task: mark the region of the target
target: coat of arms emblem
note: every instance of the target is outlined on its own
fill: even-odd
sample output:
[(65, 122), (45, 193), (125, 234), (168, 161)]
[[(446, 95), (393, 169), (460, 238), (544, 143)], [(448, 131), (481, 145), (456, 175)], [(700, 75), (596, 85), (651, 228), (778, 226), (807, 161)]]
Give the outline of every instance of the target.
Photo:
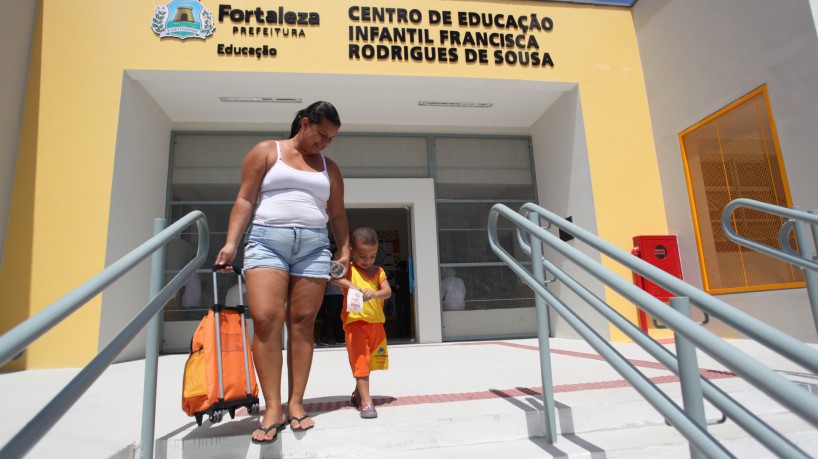
[(160, 38), (173, 37), (182, 39), (191, 38), (205, 39), (211, 35), (215, 29), (215, 25), (211, 12), (197, 0), (174, 0), (166, 5), (157, 5), (151, 24), (152, 29)]

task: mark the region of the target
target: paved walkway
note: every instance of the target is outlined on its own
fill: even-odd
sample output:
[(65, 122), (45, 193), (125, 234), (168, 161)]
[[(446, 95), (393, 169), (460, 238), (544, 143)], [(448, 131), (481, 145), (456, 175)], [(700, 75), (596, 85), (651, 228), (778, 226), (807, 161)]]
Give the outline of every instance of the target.
[[(413, 448), (423, 448), (427, 457), (590, 457), (641, 457), (640, 449), (651, 447), (657, 438), (639, 438), (623, 434), (622, 426), (630, 424), (653, 428), (680, 444), (678, 436), (654, 410), (635, 403), (639, 395), (582, 340), (551, 339), (553, 374), (562, 437), (554, 446), (542, 441), (541, 380), (536, 339), (400, 345), (390, 347), (390, 370), (372, 373), (371, 387), (380, 416), (377, 420), (362, 420), (348, 402), (354, 384), (343, 348), (317, 348), (307, 393), (309, 410), (318, 424), (308, 433), (283, 432), (274, 452), (254, 452), (248, 438), (257, 421), (240, 409), (232, 422), (227, 415), (221, 424), (199, 426), (181, 411), (181, 384), (185, 355), (160, 356), (157, 416), (156, 423), (157, 457), (170, 457), (180, 441), (197, 441), (196, 447), (215, 448), (213, 439), (234, 437), (241, 446), (219, 446), (230, 449), (227, 456), (244, 457), (308, 456), (331, 443), (337, 456), (364, 456), (368, 451), (351, 449), (360, 439), (343, 440), (352, 432), (391, 433), (390, 445), (407, 441), (407, 452), (371, 452), (372, 457), (418, 457)], [(113, 365), (63, 419), (59, 420), (27, 457), (36, 458), (73, 457), (92, 458), (129, 457), (140, 438), (143, 360)], [(77, 373), (75, 369), (25, 371), (0, 375), (0, 407), (5, 415), (0, 427), (0, 440), (8, 440)], [(616, 348), (673, 398), (678, 396), (678, 379), (633, 343), (617, 343)], [(735, 340), (734, 344), (783, 375), (814, 391), (818, 378), (751, 341)], [(726, 390), (756, 397), (752, 388), (707, 356), (699, 356), (702, 373)], [(811, 427), (788, 421), (784, 429), (791, 430), (798, 444), (818, 457), (818, 436)], [(773, 418), (781, 415), (781, 407), (770, 401), (756, 403)], [(687, 447), (682, 444), (674, 450), (653, 457), (687, 457)], [(748, 446), (755, 459), (766, 457), (764, 448)], [(718, 413), (708, 406), (708, 418), (718, 418)], [(415, 432), (412, 437), (402, 438), (397, 431)], [(802, 439), (804, 430), (811, 431), (811, 438)], [(470, 424), (482, 419), (497, 423)], [(471, 446), (461, 437), (472, 435)]]

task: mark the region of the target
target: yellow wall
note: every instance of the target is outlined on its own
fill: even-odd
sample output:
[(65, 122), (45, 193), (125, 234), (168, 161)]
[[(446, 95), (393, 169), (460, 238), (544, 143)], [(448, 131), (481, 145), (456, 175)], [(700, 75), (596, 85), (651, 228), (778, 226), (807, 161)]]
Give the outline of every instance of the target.
[[(611, 41), (620, 44), (604, 50), (598, 58), (584, 62), (587, 74), (578, 77), (586, 135), (597, 222), (597, 232), (600, 237), (627, 251), (631, 250), (633, 236), (643, 234), (667, 234), (668, 230), (649, 111), (633, 25), (630, 19), (619, 18), (619, 39)], [(633, 322), (638, 323), (637, 310), (632, 304), (606, 287), (606, 301)], [(631, 279), (632, 272), (619, 264), (603, 256), (602, 264), (627, 279)], [(616, 328), (611, 326), (611, 340), (628, 339)], [(667, 331), (651, 328), (651, 334), (660, 337), (668, 336)], [(585, 25), (603, 28), (603, 24), (589, 23), (585, 18)], [(608, 23), (612, 22), (607, 18), (597, 18)], [(633, 46), (622, 46), (625, 42)]]
[[(216, 22), (216, 32), (208, 40), (159, 39), (150, 28), (155, 6), (168, 3), (158, 0), (117, 0), (110, 2), (45, 0), (35, 42), (3, 267), (0, 277), (0, 302), (17, 312), (1, 316), (0, 331), (8, 330), (25, 316), (32, 315), (103, 269), (122, 76), (125, 69), (318, 73), (468, 77), (576, 82), (579, 86), (586, 131), (599, 235), (627, 249), (636, 227), (643, 233), (666, 233), (665, 215), (637, 45), (630, 9), (582, 6), (544, 2), (403, 1), (389, 6), (419, 9), (424, 21), (414, 27), (429, 29), (436, 40), (439, 29), (467, 30), (457, 26), (435, 26), (428, 23), (428, 10), (495, 13), (517, 16), (549, 16), (555, 25), (553, 31), (531, 33), (556, 62), (554, 68), (524, 68), (505, 65), (465, 63), (461, 51), (459, 63), (352, 61), (348, 59), (348, 10), (351, 5), (369, 5), (341, 0), (270, 2), (238, 0), (229, 3), (234, 8), (251, 10), (255, 8), (318, 12), (321, 24), (305, 28), (304, 38), (232, 37), (232, 23), (218, 23), (218, 2), (203, 0)], [(81, 314), (50, 333), (30, 348), (25, 365), (34, 368), (81, 365), (96, 353), (100, 311), (98, 298), (83, 309)], [(276, 58), (224, 57), (216, 54), (217, 43), (256, 46), (270, 44), (278, 48)], [(632, 308), (621, 306), (629, 315)]]
[[(39, 8), (34, 23), (34, 31), (25, 98), (25, 110), (22, 122), (13, 188), (12, 194), (15, 198), (11, 204), (9, 225), (7, 230), (3, 264), (0, 273), (0, 295), (9, 307), (5, 308), (6, 312), (0, 315), (0, 331), (4, 332), (28, 318), (30, 314), (32, 273), (33, 269), (33, 235), (31, 231), (34, 219), (34, 194), (37, 160), (36, 156), (38, 129), (39, 87), (41, 52), (41, 34), (42, 14)], [(9, 363), (4, 369), (17, 369), (24, 368), (27, 361), (28, 353), (23, 358)]]

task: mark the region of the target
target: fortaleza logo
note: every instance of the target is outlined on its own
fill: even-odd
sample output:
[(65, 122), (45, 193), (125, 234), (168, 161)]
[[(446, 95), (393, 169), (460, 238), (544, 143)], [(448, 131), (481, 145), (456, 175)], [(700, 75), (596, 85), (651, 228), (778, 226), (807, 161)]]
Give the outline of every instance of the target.
[[(306, 39), (306, 29), (320, 26), (320, 15), (316, 12), (287, 10), (284, 6), (279, 6), (275, 9), (263, 9), (259, 7), (252, 9), (233, 8), (232, 4), (220, 4), (218, 8), (218, 22), (223, 25), (227, 22), (232, 23), (232, 35), (240, 40), (240, 43), (218, 43), (217, 48), (217, 55), (222, 56), (245, 57), (254, 57), (258, 59), (265, 57), (277, 57), (277, 50), (272, 44), (283, 39)], [(248, 38), (256, 42), (254, 46), (245, 46)], [(265, 40), (269, 44), (262, 44)]]
[(215, 27), (213, 17), (209, 10), (197, 0), (174, 0), (166, 5), (156, 6), (154, 15), (151, 24), (151, 28), (160, 38), (173, 37), (181, 39), (194, 38), (205, 39), (213, 34)]
[(304, 27), (320, 26), (320, 16), (318, 12), (294, 11), (287, 11), (282, 5), (275, 9), (263, 10), (260, 6), (253, 9), (242, 9), (234, 8), (229, 4), (220, 4), (218, 11), (218, 20), (220, 24), (228, 20), (234, 24), (232, 30), (234, 36), (247, 36), (282, 37), (305, 38)]

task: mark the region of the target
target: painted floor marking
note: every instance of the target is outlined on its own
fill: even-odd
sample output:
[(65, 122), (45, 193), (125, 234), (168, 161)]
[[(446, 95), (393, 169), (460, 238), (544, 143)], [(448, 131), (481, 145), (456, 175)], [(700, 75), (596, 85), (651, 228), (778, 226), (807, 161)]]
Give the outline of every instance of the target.
[[(401, 406), (481, 400), (496, 398), (513, 398), (525, 396), (542, 396), (542, 387), (518, 387), (511, 389), (493, 389), (484, 391), (440, 394), (419, 395), (396, 397), (372, 397), (376, 406)], [(631, 387), (625, 379), (558, 385), (554, 385), (554, 393), (560, 393)], [(305, 410), (313, 412), (326, 412), (353, 408), (349, 401), (338, 401), (305, 403)], [(497, 345), (529, 350), (539, 350), (540, 347), (499, 341), (488, 341), (484, 342), (476, 342), (444, 344), (446, 346), (468, 346)], [(551, 349), (552, 353), (573, 357), (604, 361), (604, 358), (597, 354), (557, 349)], [(706, 369), (700, 369), (700, 373), (709, 380), (735, 377), (734, 372)], [(647, 378), (654, 384), (679, 383), (679, 378), (673, 374)], [(669, 370), (663, 365), (657, 362), (628, 359), (633, 365), (647, 368)], [(440, 345), (431, 346), (423, 345), (410, 345), (404, 347), (439, 347)]]
[[(597, 354), (555, 349), (551, 349), (551, 353), (602, 361), (606, 361), (603, 357)], [(632, 359), (626, 359), (635, 366), (656, 369), (669, 370), (662, 364), (657, 362)], [(493, 344), (539, 351), (539, 346), (522, 345), (515, 343), (501, 342), (486, 342), (486, 344)], [(723, 374), (727, 377), (735, 377), (734, 373), (728, 371), (700, 369), (701, 374)], [(468, 343), (471, 345), (480, 343)]]

